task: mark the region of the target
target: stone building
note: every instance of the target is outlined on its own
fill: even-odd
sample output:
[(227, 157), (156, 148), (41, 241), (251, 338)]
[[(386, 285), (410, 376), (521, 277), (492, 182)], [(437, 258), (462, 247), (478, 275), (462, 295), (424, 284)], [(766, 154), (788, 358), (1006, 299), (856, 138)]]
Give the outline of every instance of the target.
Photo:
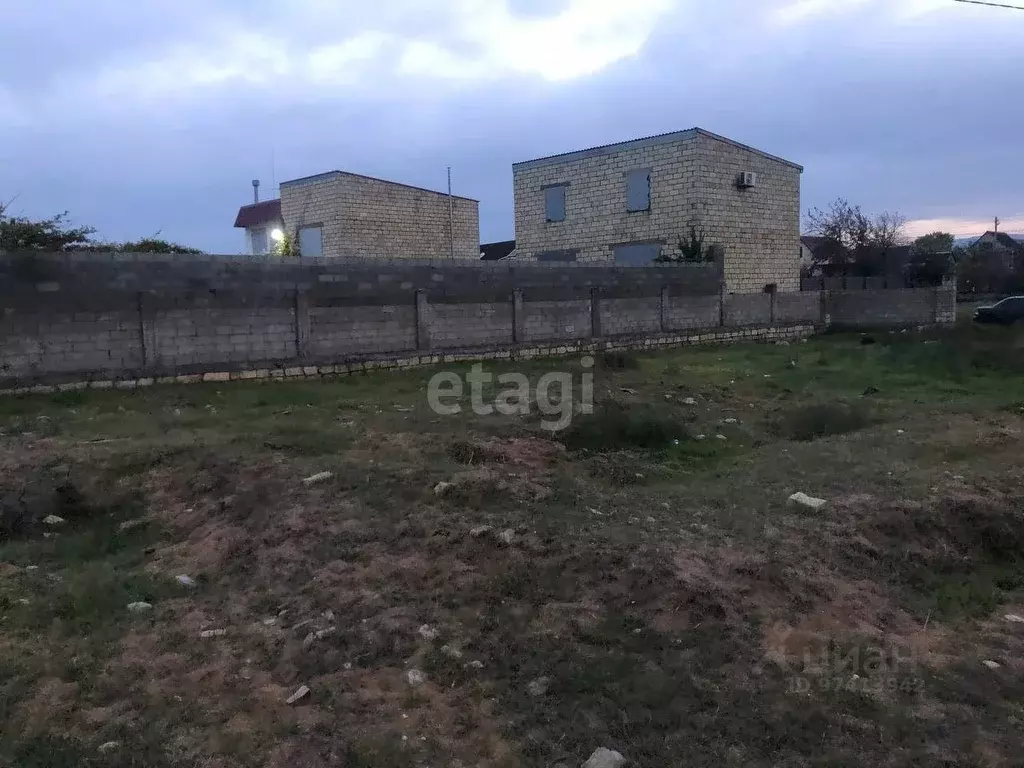
[(631, 264), (649, 263), (660, 255), (679, 255), (679, 242), (689, 238), (693, 227), (723, 260), (726, 291), (752, 293), (774, 286), (779, 291), (799, 290), (799, 240), (801, 166), (698, 128), (518, 163), (513, 166), (515, 206), (516, 258), (546, 261), (580, 261)]
[(346, 257), (444, 259), (480, 259), (479, 201), (342, 171), (325, 173), (280, 183), (280, 199), (242, 206), (234, 226), (246, 229), (246, 251), (254, 256), (269, 252), (285, 235), (291, 236), (303, 257)]

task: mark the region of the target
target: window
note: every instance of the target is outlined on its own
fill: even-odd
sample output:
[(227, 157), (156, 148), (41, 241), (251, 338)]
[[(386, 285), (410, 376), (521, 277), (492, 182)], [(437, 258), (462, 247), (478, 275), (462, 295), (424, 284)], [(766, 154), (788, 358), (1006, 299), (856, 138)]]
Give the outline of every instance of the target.
[(633, 266), (650, 264), (660, 256), (662, 245), (658, 243), (642, 243), (638, 244), (628, 244), (613, 247), (615, 264), (621, 266)]
[(266, 228), (255, 228), (250, 230), (251, 246), (251, 251), (252, 255), (261, 255), (268, 253), (268, 240)]
[(317, 225), (315, 226), (307, 226), (299, 228), (299, 252), (301, 257), (319, 257), (323, 255), (322, 231), (322, 226)]
[(544, 188), (546, 220), (548, 222), (561, 222), (565, 220), (566, 216), (566, 186), (561, 185)]
[(537, 261), (542, 262), (575, 262), (577, 259), (577, 251), (573, 250), (555, 250), (537, 253)]
[(651, 171), (646, 169), (630, 171), (626, 175), (626, 182), (627, 212), (643, 212), (650, 211), (651, 205)]

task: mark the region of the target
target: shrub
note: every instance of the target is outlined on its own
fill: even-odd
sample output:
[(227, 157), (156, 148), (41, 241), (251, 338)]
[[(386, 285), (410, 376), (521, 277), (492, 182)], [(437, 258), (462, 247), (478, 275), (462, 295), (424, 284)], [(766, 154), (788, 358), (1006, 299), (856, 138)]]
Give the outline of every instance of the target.
[(809, 441), (828, 436), (850, 433), (865, 428), (873, 422), (870, 412), (864, 405), (837, 402), (812, 404), (791, 409), (781, 414), (772, 426), (772, 431), (779, 436), (792, 440)]
[(606, 452), (627, 448), (636, 448), (653, 451), (666, 450), (674, 441), (688, 438), (685, 428), (669, 414), (653, 406), (626, 407), (618, 403), (609, 403), (591, 416), (577, 418), (570, 427), (561, 433), (561, 440), (570, 449)]
[(639, 368), (639, 361), (634, 355), (623, 352), (603, 352), (600, 359), (601, 364), (604, 368), (618, 370), (635, 369)]

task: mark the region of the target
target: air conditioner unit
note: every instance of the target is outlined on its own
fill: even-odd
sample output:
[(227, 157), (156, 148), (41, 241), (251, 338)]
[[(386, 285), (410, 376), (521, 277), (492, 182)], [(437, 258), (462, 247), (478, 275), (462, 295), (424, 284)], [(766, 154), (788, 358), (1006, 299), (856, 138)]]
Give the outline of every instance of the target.
[(744, 172), (740, 174), (739, 185), (742, 188), (753, 188), (757, 186), (758, 176), (756, 172)]

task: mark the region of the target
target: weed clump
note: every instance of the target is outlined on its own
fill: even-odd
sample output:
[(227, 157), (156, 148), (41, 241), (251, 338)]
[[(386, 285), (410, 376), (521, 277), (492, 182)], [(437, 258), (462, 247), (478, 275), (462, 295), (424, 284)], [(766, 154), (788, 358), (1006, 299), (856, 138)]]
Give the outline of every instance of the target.
[(627, 407), (617, 403), (610, 403), (598, 409), (595, 414), (582, 418), (578, 417), (570, 427), (561, 433), (560, 438), (565, 446), (572, 450), (586, 450), (596, 452), (606, 452), (632, 448), (653, 451), (666, 450), (676, 442), (689, 438), (685, 429), (671, 414), (652, 406)]
[(796, 407), (782, 413), (771, 426), (772, 430), (776, 435), (790, 440), (809, 441), (825, 437), (850, 433), (866, 428), (873, 423), (873, 418), (867, 407), (861, 404), (850, 404), (839, 402), (832, 403), (819, 403)]

